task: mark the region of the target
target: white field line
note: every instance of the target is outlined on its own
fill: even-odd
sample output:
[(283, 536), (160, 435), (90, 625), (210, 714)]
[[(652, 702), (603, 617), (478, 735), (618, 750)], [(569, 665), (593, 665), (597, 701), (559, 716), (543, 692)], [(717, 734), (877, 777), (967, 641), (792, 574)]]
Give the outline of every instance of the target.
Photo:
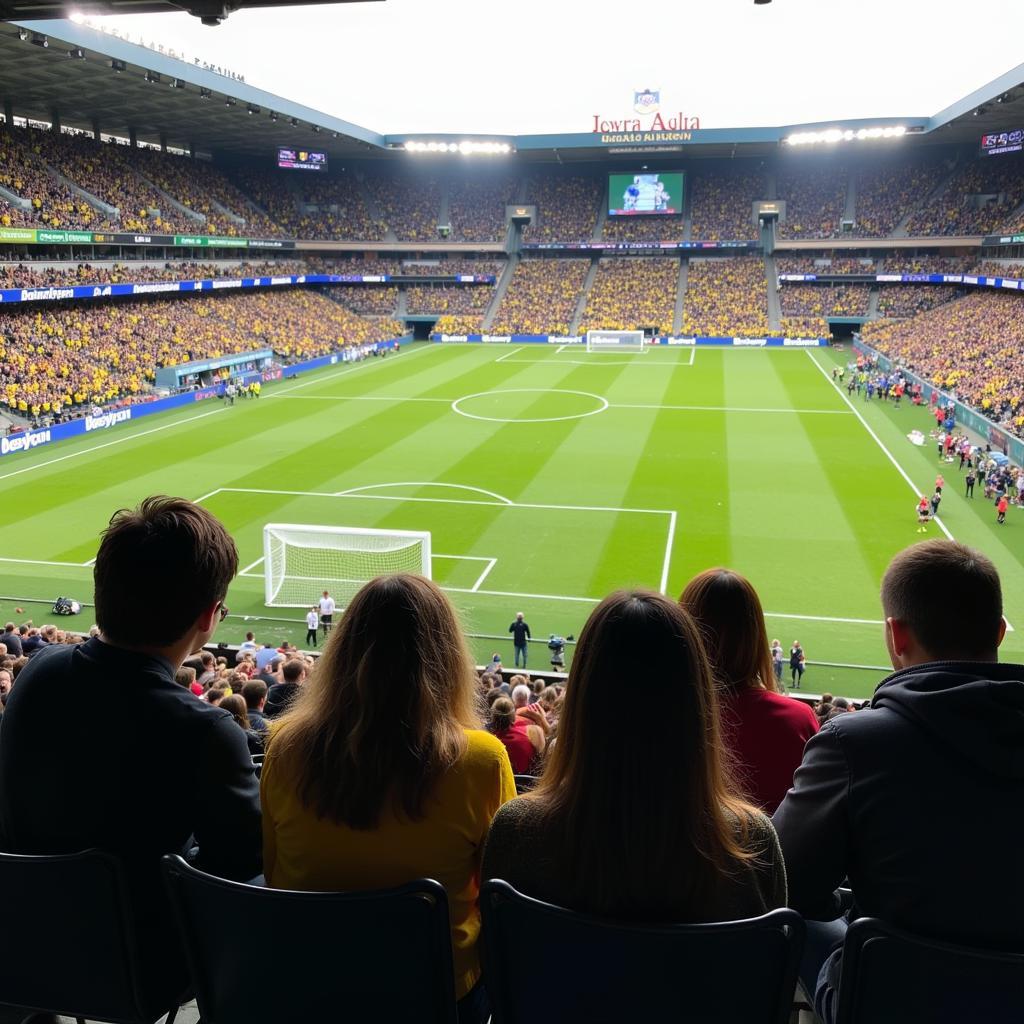
[(367, 491), (397, 487), (419, 487), (423, 486), (448, 488), (483, 494), (493, 498), (500, 503), (508, 505), (516, 504), (510, 499), (495, 492), (469, 485), (462, 485), (436, 481), (420, 481), (418, 482), (403, 482), (367, 485), (334, 492), (333, 496), (339, 497), (346, 496), (355, 496)]
[(388, 402), (393, 404), (404, 403), (445, 403), (450, 404), (449, 400), (436, 398), (391, 396), (349, 395), (333, 395), (329, 396), (315, 395), (302, 396), (292, 395), (289, 400), (325, 401), (344, 402), (355, 401)]
[(223, 412), (222, 407), (198, 415), (125, 436), (62, 456), (24, 467), (5, 474), (0, 475), (0, 481), (51, 465), (56, 464), (133, 440), (187, 424)]
[[(427, 352), (441, 348), (441, 346), (432, 345), (415, 352), (395, 357), (380, 359), (367, 367), (366, 361), (350, 364), (344, 364), (343, 368), (331, 373), (317, 376), (312, 379), (281, 388), (275, 388), (267, 394), (266, 398), (275, 398), (312, 385), (329, 381), (360, 369), (370, 370), (373, 365), (378, 367), (389, 366), (396, 362), (403, 363), (422, 355)], [(319, 371), (310, 371), (317, 374)]]
[(471, 589), (472, 592), (478, 592), (480, 587), (484, 581), (496, 564), (497, 560), (496, 558), (491, 558), (473, 585)]
[(609, 409), (636, 409), (664, 411), (713, 411), (731, 413), (743, 413), (760, 414), (769, 413), (792, 414), (826, 414), (847, 416), (851, 414), (846, 410), (774, 408), (683, 405), (641, 404), (609, 403)]
[(91, 563), (80, 563), (60, 561), (51, 561), (2, 557), (0, 562), (5, 563), (46, 566), (78, 569), (91, 568)]
[[(681, 360), (656, 360), (644, 359), (638, 362), (636, 358), (628, 360), (619, 359), (615, 360), (600, 357), (592, 361), (587, 360), (553, 359), (507, 359), (508, 363), (529, 364), (542, 364), (550, 367), (568, 365), (578, 365), (591, 367), (600, 366), (632, 366), (650, 368), (663, 369), (668, 366), (693, 365), (692, 359), (688, 362)], [(513, 355), (510, 351), (509, 356)]]
[(672, 549), (675, 534), (677, 519), (677, 513), (673, 510), (670, 515), (669, 527), (663, 564), (662, 573), (659, 589), (662, 594), (666, 593)]
[(696, 346), (692, 346), (690, 350), (690, 357), (689, 361), (687, 365), (693, 366), (695, 358), (696, 350)]
[(503, 362), (522, 350), (521, 346), (512, 350), (497, 358), (495, 361), (497, 363)]
[(240, 576), (251, 575), (256, 575), (263, 576), (263, 573), (258, 574), (254, 574), (249, 571), (251, 570), (264, 561), (265, 556), (260, 557), (238, 572)]
[(764, 618), (771, 618), (790, 619), (802, 621), (811, 621), (878, 626), (885, 624), (883, 620), (806, 615), (799, 615), (784, 613), (763, 612)]
[[(804, 349), (808, 356), (828, 383), (850, 409), (917, 497), (921, 496), (924, 492), (919, 488), (849, 399), (831, 378), (824, 368), (809, 350)], [(934, 520), (948, 539), (953, 540), (953, 536), (939, 517), (935, 515)]]

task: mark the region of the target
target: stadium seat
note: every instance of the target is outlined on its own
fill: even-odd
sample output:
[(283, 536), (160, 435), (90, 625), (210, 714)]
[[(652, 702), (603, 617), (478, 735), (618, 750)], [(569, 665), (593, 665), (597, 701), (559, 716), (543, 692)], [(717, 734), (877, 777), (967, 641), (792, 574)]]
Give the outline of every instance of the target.
[(0, 1007), (49, 1014), (121, 1024), (150, 1024), (168, 1013), (167, 1024), (173, 1022), (179, 1004), (189, 997), (184, 991), (162, 1005), (154, 1005), (143, 993), (142, 974), (121, 867), (113, 857), (95, 850), (69, 855), (35, 856), (0, 853), (0, 889), (3, 893), (4, 910), (0, 930), (3, 952), (0, 962)]
[[(483, 887), (481, 895), (484, 976), (490, 998), (494, 1024), (562, 1024), (622, 1021), (713, 1021), (717, 1024), (784, 1024), (789, 1018), (805, 930), (803, 919), (794, 910), (777, 910), (761, 917), (737, 922), (684, 925), (650, 925), (613, 922), (579, 914), (522, 895), (505, 882), (490, 879)], [(523, 950), (532, 964), (555, 965), (550, 971), (524, 967)]]
[(538, 776), (526, 775), (514, 775), (517, 795), (521, 795), (531, 791), (536, 785), (539, 780)]
[(253, 1024), (336, 1019), (413, 1024), (456, 1024), (456, 1009), (447, 896), (441, 884), (424, 879), (387, 891), (336, 893), (283, 891), (225, 880), (197, 871), (176, 855), (163, 858), (165, 876), (186, 952), (202, 1020), (208, 1024)]
[(1024, 953), (1004, 953), (947, 944), (897, 930), (876, 919), (864, 918), (851, 925), (845, 941), (835, 1024), (904, 1024), (909, 1021), (927, 1021), (931, 1024), (961, 1024), (972, 1020), (989, 1024), (1018, 1024), (1024, 1016)]

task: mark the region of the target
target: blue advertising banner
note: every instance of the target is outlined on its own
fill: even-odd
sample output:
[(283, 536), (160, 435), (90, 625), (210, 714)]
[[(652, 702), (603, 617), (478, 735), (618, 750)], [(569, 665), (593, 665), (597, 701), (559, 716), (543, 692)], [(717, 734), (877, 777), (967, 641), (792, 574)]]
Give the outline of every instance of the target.
[[(815, 337), (810, 338), (756, 337), (707, 337), (659, 336), (648, 340), (648, 345), (687, 346), (775, 347), (798, 348), (825, 347), (830, 343), (828, 339)], [(474, 334), (463, 335), (447, 334), (432, 334), (429, 340), (439, 343), (474, 344), (519, 344), (586, 345), (586, 336), (527, 335), (515, 334), (509, 335)]]
[(1015, 278), (978, 275), (956, 274), (881, 274), (877, 275), (863, 274), (778, 274), (778, 281), (791, 283), (842, 280), (854, 280), (865, 283), (897, 283), (946, 285), (954, 284), (1015, 290), (1024, 290), (1024, 280)]

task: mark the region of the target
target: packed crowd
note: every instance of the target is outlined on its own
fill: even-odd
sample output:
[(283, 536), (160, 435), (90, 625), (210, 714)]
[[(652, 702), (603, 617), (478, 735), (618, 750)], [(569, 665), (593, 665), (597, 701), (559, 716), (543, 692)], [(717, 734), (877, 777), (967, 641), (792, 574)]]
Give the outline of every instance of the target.
[(0, 404), (31, 417), (45, 417), (82, 405), (149, 393), (157, 367), (222, 355), (271, 348), (282, 361), (292, 361), (402, 334), (397, 322), (365, 319), (311, 289), (294, 289), (197, 297), (98, 302), (90, 305), (58, 303), (28, 310), (0, 311)]
[(827, 320), (822, 316), (780, 316), (780, 334), (785, 337), (794, 338), (830, 338), (830, 330)]
[(920, 161), (895, 164), (877, 164), (861, 167), (857, 173), (856, 209), (854, 235), (879, 238), (889, 235), (910, 212), (933, 192), (940, 182), (945, 171), (941, 162), (933, 158)]
[(298, 211), (292, 210), (292, 224), (297, 237), (313, 239), (343, 239), (381, 241), (386, 235), (386, 225), (371, 216), (367, 208), (360, 183), (353, 173), (336, 175), (303, 174), (294, 183), (300, 205)]
[(324, 290), (326, 294), (354, 312), (361, 314), (393, 316), (398, 302), (398, 288), (394, 286), (370, 285), (331, 285)]
[(454, 315), (446, 314), (439, 317), (434, 326), (433, 333), (455, 335), (464, 335), (482, 332), (484, 319), (483, 315)]
[(602, 230), (602, 240), (616, 242), (646, 242), (679, 241), (683, 239), (685, 225), (683, 216), (661, 214), (631, 216), (621, 215), (607, 217)]
[(927, 200), (908, 220), (907, 229), (908, 235), (982, 235), (1001, 230), (1024, 200), (1024, 153), (991, 159), (975, 159), (968, 162), (955, 174), (941, 191)]
[(537, 206), (537, 220), (523, 231), (523, 241), (527, 244), (566, 242), (588, 242), (592, 240), (604, 187), (603, 182), (596, 177), (537, 175), (528, 179), (526, 186), (526, 202)]
[[(156, 870), (161, 855), (189, 851), (189, 862), (217, 876), (297, 893), (372, 892), (430, 877), (445, 888), (451, 954), (448, 1016), (462, 1024), (484, 1024), (510, 997), (493, 970), (519, 990), (522, 965), (480, 955), (481, 886), (498, 879), (521, 894), (607, 923), (571, 922), (594, 939), (586, 961), (603, 957), (614, 980), (595, 993), (587, 971), (560, 972), (545, 992), (567, 1009), (550, 1018), (600, 1019), (609, 997), (621, 1006), (637, 999), (636, 971), (617, 969), (625, 947), (642, 957), (656, 938), (649, 932), (629, 942), (607, 925), (747, 921), (786, 906), (797, 939), (798, 983), (822, 1024), (834, 1024), (847, 927), (859, 915), (942, 941), (1009, 953), (1018, 950), (1022, 894), (1005, 880), (1017, 867), (1024, 826), (1012, 809), (1024, 794), (1017, 763), (1024, 725), (1014, 711), (1024, 700), (1024, 667), (997, 660), (1005, 625), (1000, 575), (985, 554), (949, 540), (928, 540), (896, 553), (881, 578), (879, 610), (891, 665), (863, 710), (825, 694), (814, 709), (784, 694), (782, 644), (769, 642), (760, 597), (745, 576), (721, 567), (698, 572), (675, 599), (650, 590), (620, 590), (603, 597), (587, 617), (564, 688), (475, 672), (458, 615), (442, 589), (421, 575), (382, 575), (362, 585), (326, 633), (318, 661), (246, 637), (234, 669), (207, 651), (240, 564), (236, 545), (224, 526), (198, 503), (153, 496), (113, 516), (94, 559), (96, 634), (79, 644), (40, 643), (17, 673), (1, 676), (0, 826), (12, 854), (105, 850), (123, 866), (140, 1000), (152, 1004), (190, 990), (186, 955), (168, 925), (174, 893)], [(643, 729), (622, 728), (624, 679), (632, 678), (642, 653), (646, 698), (665, 713), (647, 716)], [(130, 690), (132, 701), (71, 700), (68, 693), (96, 694), (105, 686)], [(699, 1019), (711, 1019), (725, 994), (716, 989), (699, 1002)], [(204, 971), (238, 960), (236, 950), (212, 948)], [(794, 681), (806, 663), (796, 640), (789, 650)], [(0, 638), (18, 650), (22, 632), (10, 624)], [(964, 872), (962, 863), (981, 854), (987, 870)], [(534, 773), (519, 796), (514, 769)], [(148, 601), (137, 600), (138, 579), (152, 584)], [(935, 977), (920, 971), (919, 991), (931, 991)], [(541, 925), (549, 947), (565, 935)], [(979, 1001), (988, 995), (987, 976), (973, 991)], [(430, 956), (426, 942), (405, 955)], [(79, 736), (95, 745), (83, 759)], [(946, 947), (946, 962), (968, 958)], [(307, 621), (316, 640), (316, 606)], [(540, 907), (547, 921), (566, 919)]]
[(187, 261), (158, 264), (145, 261), (118, 263), (60, 263), (56, 264), (0, 263), (0, 289), (15, 288), (34, 288), (48, 286), (70, 286), (91, 284), (146, 283), (183, 280), (202, 280), (283, 275), (301, 275), (308, 271), (306, 263), (295, 260), (276, 260), (267, 262), (238, 262), (196, 263)]
[(869, 298), (869, 286), (865, 284), (783, 284), (780, 291), (781, 312), (783, 316), (810, 316), (814, 317), (847, 316), (861, 317), (867, 314)]
[(494, 286), (481, 284), (473, 285), (422, 285), (412, 286), (407, 289), (407, 312), (411, 314), (428, 313), (439, 313), (451, 315), (482, 316), (486, 311), (494, 295)]
[(964, 290), (955, 286), (937, 285), (886, 285), (880, 288), (878, 310), (881, 316), (888, 318), (902, 318), (914, 316), (959, 298), (964, 294)]
[(905, 368), (953, 393), (962, 401), (978, 409), (1019, 436), (1024, 436), (1024, 353), (1020, 341), (1020, 299), (1017, 295), (980, 290), (906, 320), (878, 321), (865, 325), (862, 335), (866, 342)]
[(878, 272), (872, 259), (864, 257), (846, 257), (836, 256), (826, 257), (783, 255), (776, 255), (776, 268), (778, 274), (804, 274), (835, 275), (874, 274)]
[(927, 255), (923, 256), (887, 255), (881, 260), (878, 272), (888, 274), (972, 274), (978, 271), (977, 257), (973, 255), (959, 256), (947, 256)]
[(38, 153), (61, 174), (103, 202), (118, 209), (117, 227), (128, 231), (196, 234), (198, 222), (175, 208), (152, 186), (147, 183), (133, 168), (128, 147), (98, 142), (85, 136), (39, 131), (31, 135)]
[(276, 237), (284, 234), (282, 228), (254, 206), (218, 168), (207, 161), (197, 161), (190, 158), (149, 149), (120, 150), (131, 166), (180, 203), (206, 217), (203, 233), (217, 236)]
[(839, 234), (841, 219), (846, 205), (847, 185), (847, 169), (842, 164), (828, 163), (820, 166), (780, 167), (777, 184), (777, 197), (786, 202), (786, 219), (778, 224), (778, 237), (783, 238), (829, 238)]
[(36, 133), (12, 126), (0, 129), (0, 185), (20, 198), (32, 202), (32, 211), (26, 211), (0, 198), (0, 227), (43, 227), (55, 229), (70, 229), (93, 230), (111, 228), (111, 222), (81, 197), (75, 194), (46, 168), (40, 156)]
[(758, 228), (753, 213), (753, 203), (765, 198), (764, 174), (759, 170), (734, 169), (730, 167), (724, 167), (708, 173), (695, 172), (691, 179), (691, 238), (698, 240), (745, 240), (758, 238)]
[(517, 266), (496, 314), (492, 327), (495, 333), (556, 334), (568, 334), (578, 300), (588, 272), (589, 261), (580, 259), (524, 259)]
[(463, 178), (452, 180), (449, 189), (449, 223), (451, 227), (451, 240), (462, 242), (501, 242), (507, 230), (506, 205), (512, 202), (516, 191), (517, 183), (514, 178), (508, 177), (492, 181)]
[(678, 258), (622, 258), (618, 259), (602, 259), (588, 295), (578, 330), (581, 335), (590, 329), (629, 330), (655, 328), (658, 333), (668, 333), (672, 331), (680, 267)]
[(385, 275), (410, 277), (476, 275), (500, 277), (505, 265), (503, 261), (455, 258), (391, 259), (369, 257), (361, 258), (330, 258), (312, 255), (306, 262), (310, 270), (318, 273), (373, 276)]
[(441, 187), (437, 179), (421, 176), (413, 177), (387, 172), (367, 176), (365, 183), (381, 217), (399, 241), (437, 241), (441, 209)]
[(764, 336), (769, 330), (764, 262), (758, 258), (690, 260), (684, 306), (683, 333), (704, 336)]

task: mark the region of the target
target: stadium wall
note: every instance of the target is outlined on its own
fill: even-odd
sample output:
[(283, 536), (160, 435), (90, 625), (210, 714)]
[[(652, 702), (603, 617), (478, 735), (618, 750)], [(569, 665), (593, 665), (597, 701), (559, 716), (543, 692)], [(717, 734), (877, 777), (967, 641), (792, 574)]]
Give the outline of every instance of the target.
[[(786, 347), (801, 348), (824, 347), (829, 346), (829, 340), (824, 338), (750, 337), (704, 337), (658, 336), (649, 340), (649, 345), (676, 346), (765, 347)], [(431, 334), (430, 340), (437, 343), (458, 344), (530, 344), (567, 345), (585, 345), (587, 339), (583, 336), (566, 336), (515, 334), (509, 335), (474, 334), (463, 335), (447, 334)]]

